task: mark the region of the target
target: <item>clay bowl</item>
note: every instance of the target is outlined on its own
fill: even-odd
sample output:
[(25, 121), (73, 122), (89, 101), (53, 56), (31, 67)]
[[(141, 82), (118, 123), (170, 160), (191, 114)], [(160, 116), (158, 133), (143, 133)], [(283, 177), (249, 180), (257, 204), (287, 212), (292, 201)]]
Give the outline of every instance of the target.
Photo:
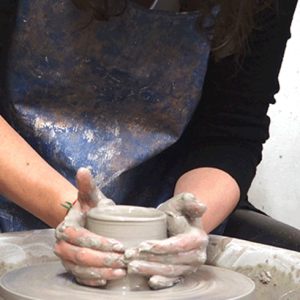
[[(137, 246), (142, 242), (146, 240), (158, 240), (167, 238), (166, 217), (165, 213), (156, 209), (134, 206), (116, 205), (118, 206), (109, 206), (97, 207), (90, 210), (87, 215), (87, 229), (99, 235), (115, 239), (123, 243), (126, 250)], [(109, 281), (105, 287), (106, 289), (135, 291), (140, 290), (149, 290), (148, 278), (142, 276), (129, 274), (122, 279)]]

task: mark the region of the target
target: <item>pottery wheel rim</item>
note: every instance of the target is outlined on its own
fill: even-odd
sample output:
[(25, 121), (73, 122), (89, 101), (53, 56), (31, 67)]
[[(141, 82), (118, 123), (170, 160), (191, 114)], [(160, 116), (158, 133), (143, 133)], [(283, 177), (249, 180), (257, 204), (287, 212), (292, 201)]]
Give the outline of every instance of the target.
[(255, 299), (254, 294), (255, 284), (251, 279), (239, 273), (229, 270), (205, 265), (201, 267), (199, 271), (189, 276), (182, 282), (170, 288), (153, 291), (120, 291), (81, 286), (76, 283), (73, 276), (67, 273), (59, 261), (37, 265), (33, 265), (14, 270), (3, 275), (0, 281), (0, 295), (6, 300), (51, 300), (55, 299), (66, 300), (78, 300), (85, 299), (89, 300), (100, 299), (114, 300), (122, 297), (122, 299), (150, 299), (176, 300), (174, 299), (194, 300), (198, 299), (205, 300), (222, 300), (237, 299), (250, 300)]

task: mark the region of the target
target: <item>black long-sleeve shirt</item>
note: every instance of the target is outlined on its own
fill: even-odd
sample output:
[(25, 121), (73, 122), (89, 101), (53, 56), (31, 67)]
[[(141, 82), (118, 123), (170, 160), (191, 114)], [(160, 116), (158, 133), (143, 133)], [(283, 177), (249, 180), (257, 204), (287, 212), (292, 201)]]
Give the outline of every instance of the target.
[(279, 90), (278, 77), (287, 41), (290, 37), (290, 27), (297, 0), (290, 1), (280, 0), (277, 8), (273, 7), (260, 12), (256, 17), (255, 29), (249, 38), (247, 50), (237, 66), (233, 55), (217, 63), (210, 59), (200, 106), (194, 117), (188, 134), (200, 150), (204, 148), (201, 154), (201, 161), (200, 166), (207, 166), (219, 168), (230, 174), (237, 182), (241, 190), (241, 199), (244, 199), (255, 174), (256, 168), (261, 159), (262, 144), (269, 138), (269, 125), (270, 121), (267, 112), (269, 105), (275, 103), (274, 96)]

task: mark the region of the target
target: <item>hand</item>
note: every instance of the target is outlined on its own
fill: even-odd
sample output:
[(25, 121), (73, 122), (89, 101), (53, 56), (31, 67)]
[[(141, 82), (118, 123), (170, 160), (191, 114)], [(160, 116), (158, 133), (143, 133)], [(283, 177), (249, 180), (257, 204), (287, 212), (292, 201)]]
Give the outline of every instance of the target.
[(105, 285), (107, 280), (122, 278), (126, 274), (123, 257), (124, 247), (121, 243), (113, 239), (106, 238), (93, 233), (84, 228), (86, 221), (86, 214), (91, 208), (102, 205), (116, 205), (113, 201), (105, 197), (102, 193), (96, 186), (89, 169), (85, 168), (80, 168), (77, 173), (76, 177), (78, 192), (78, 198), (76, 204), (72, 207), (62, 223), (56, 228), (56, 238), (55, 253), (61, 260), (66, 270), (74, 275), (79, 283), (92, 286), (101, 286)]
[(208, 242), (208, 237), (202, 226), (201, 217), (206, 210), (206, 206), (197, 201), (193, 195), (189, 193), (182, 193), (161, 204), (158, 209), (164, 211), (167, 215), (167, 225), (169, 238), (161, 241), (157, 240), (142, 242), (137, 249), (130, 249), (125, 251), (125, 259), (129, 261), (127, 272), (130, 274), (139, 274), (150, 277), (149, 281), (149, 285), (154, 289), (169, 287), (180, 281), (181, 277), (195, 272), (206, 260), (206, 249)]

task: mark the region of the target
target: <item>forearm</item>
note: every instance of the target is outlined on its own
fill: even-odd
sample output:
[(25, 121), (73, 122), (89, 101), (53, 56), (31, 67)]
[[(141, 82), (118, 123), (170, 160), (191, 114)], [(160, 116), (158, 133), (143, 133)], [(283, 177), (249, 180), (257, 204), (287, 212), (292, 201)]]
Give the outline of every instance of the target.
[(22, 207), (36, 216), (52, 227), (56, 227), (64, 218), (66, 211), (60, 204), (66, 201), (73, 202), (77, 197), (77, 189), (40, 157), (27, 143), (23, 138), (19, 135), (6, 123), (4, 119), (0, 115), (0, 138), (1, 142), (0, 153), (0, 193), (15, 203)]
[(229, 214), (233, 211), (237, 204), (240, 197), (240, 190), (238, 185), (234, 179), (230, 175), (223, 171), (215, 168), (202, 167), (188, 172), (181, 176), (177, 182), (174, 193), (175, 195), (184, 192), (189, 192), (195, 195), (195, 196), (199, 201), (207, 206), (207, 210), (202, 219), (204, 228), (207, 233), (211, 232), (215, 228), (223, 221), (227, 218)]

